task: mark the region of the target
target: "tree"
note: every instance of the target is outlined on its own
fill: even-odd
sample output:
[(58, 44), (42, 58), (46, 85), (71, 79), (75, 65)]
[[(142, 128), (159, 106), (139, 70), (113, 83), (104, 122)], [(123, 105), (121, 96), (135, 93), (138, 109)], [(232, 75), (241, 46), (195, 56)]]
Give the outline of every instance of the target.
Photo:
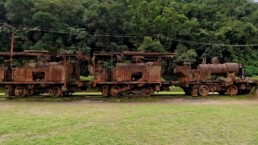
[(150, 37), (145, 37), (143, 41), (143, 42), (138, 49), (138, 51), (145, 52), (165, 52), (165, 49), (162, 44), (161, 44), (159, 40), (154, 40)]
[(186, 62), (192, 64), (194, 64), (197, 60), (198, 55), (197, 54), (195, 50), (193, 49), (188, 49), (185, 45), (181, 44), (179, 45), (178, 46), (175, 52), (177, 56), (175, 62), (175, 63), (179, 64), (183, 65), (182, 64)]
[(7, 11), (7, 16), (6, 14), (7, 19), (13, 23), (18, 24), (31, 24), (31, 19), (35, 11), (34, 10), (34, 4), (32, 0), (7, 0), (5, 4), (5, 8)]
[[(190, 61), (195, 65), (201, 62), (204, 57), (208, 59), (215, 56), (219, 57), (222, 62), (232, 61), (242, 63), (252, 67), (257, 67), (258, 54), (257, 47), (233, 47), (230, 45), (246, 45), (258, 43), (258, 4), (254, 3), (249, 0), (229, 0), (225, 1), (217, 0), (143, 0), (142, 1), (136, 0), (66, 0), (2, 0), (0, 3), (0, 20), (13, 26), (17, 29), (16, 38), (16, 48), (23, 49), (48, 49), (55, 52), (62, 51), (70, 51), (81, 50), (89, 53), (95, 51), (109, 52), (130, 50), (131, 51), (161, 52), (168, 51), (172, 52), (177, 50), (178, 54), (177, 62)], [(5, 50), (9, 50), (9, 36), (8, 32), (1, 32), (1, 42), (0, 47)]]

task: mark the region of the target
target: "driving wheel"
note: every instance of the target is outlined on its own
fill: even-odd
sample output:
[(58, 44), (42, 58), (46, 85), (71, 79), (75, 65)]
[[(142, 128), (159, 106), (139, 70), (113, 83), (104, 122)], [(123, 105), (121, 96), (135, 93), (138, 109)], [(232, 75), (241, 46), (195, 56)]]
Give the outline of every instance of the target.
[(16, 87), (14, 91), (14, 95), (17, 97), (22, 97), (26, 96), (28, 92), (27, 89), (23, 86), (20, 86)]
[(119, 91), (120, 87), (118, 86), (113, 86), (110, 91), (111, 96), (116, 97), (114, 96), (118, 96)]
[(62, 95), (62, 91), (60, 87), (51, 87), (53, 88), (49, 88), (48, 93), (49, 91), (50, 96), (55, 97), (60, 97)]
[(150, 96), (154, 94), (154, 92), (152, 88), (148, 86), (148, 87), (143, 88), (142, 91), (145, 96)]
[(206, 85), (201, 85), (198, 90), (200, 95), (203, 96), (207, 96), (209, 93), (209, 87)]
[(233, 85), (229, 87), (228, 87), (227, 91), (228, 95), (233, 96), (237, 95), (238, 91), (238, 90), (237, 86)]

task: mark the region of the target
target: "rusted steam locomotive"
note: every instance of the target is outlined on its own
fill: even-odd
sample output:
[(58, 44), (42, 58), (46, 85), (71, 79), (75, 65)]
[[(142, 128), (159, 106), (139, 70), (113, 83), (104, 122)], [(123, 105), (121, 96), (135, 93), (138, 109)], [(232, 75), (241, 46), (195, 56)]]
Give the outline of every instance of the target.
[(0, 68), (0, 85), (4, 87), (6, 97), (11, 96), (22, 97), (26, 96), (35, 95), (48, 92), (52, 96), (57, 97), (61, 96), (68, 95), (74, 92), (82, 89), (86, 86), (85, 82), (80, 81), (80, 68), (77, 59), (88, 59), (87, 57), (81, 54), (64, 54), (54, 55), (47, 52), (41, 51), (24, 51), (26, 52), (4, 53), (0, 53), (0, 57), (7, 58)]
[[(103, 96), (132, 96), (136, 95), (151, 96), (156, 92), (169, 90), (169, 86), (176, 85), (184, 89), (186, 94), (194, 96), (206, 96), (211, 92), (218, 92), (222, 94), (236, 95), (242, 93), (248, 93), (251, 89), (257, 85), (257, 81), (243, 77), (243, 68), (238, 63), (231, 63), (219, 64), (217, 59), (213, 59), (212, 64), (200, 64), (196, 69), (192, 69), (190, 65), (177, 66), (172, 75), (176, 76), (176, 81), (162, 81), (162, 70), (163, 72), (162, 62), (164, 58), (172, 58), (176, 55), (173, 53), (155, 53), (133, 52), (99, 53), (94, 53), (91, 58), (82, 53), (60, 54), (52, 54), (42, 51), (26, 51), (22, 52), (0, 53), (0, 58), (4, 58), (4, 62), (0, 67), (0, 86), (4, 87), (6, 96), (11, 96), (22, 97), (41, 94), (42, 93), (48, 93), (52, 96), (56, 97), (70, 95), (74, 92), (85, 90), (89, 87), (92, 86), (100, 89)], [(82, 65), (84, 70), (91, 72), (94, 77), (93, 83), (80, 80)]]
[[(12, 34), (11, 46), (10, 53), (0, 52), (0, 61), (3, 61), (0, 67), (0, 86), (4, 87), (6, 97), (11, 96), (22, 97), (41, 94), (42, 93), (48, 93), (52, 96), (56, 97), (70, 95), (74, 92), (84, 90), (91, 86), (99, 88), (104, 96), (125, 96), (138, 95), (151, 96), (156, 92), (169, 90), (170, 86), (176, 85), (181, 87), (187, 95), (198, 96), (206, 96), (211, 92), (218, 92), (221, 94), (237, 95), (237, 94), (250, 92), (257, 84), (256, 80), (245, 78), (242, 66), (236, 63), (231, 63), (219, 64), (217, 58), (212, 59), (212, 64), (200, 64), (196, 69), (192, 69), (190, 65), (178, 66), (174, 69), (174, 74), (170, 74), (176, 76), (176, 81), (162, 81), (162, 70), (163, 72), (162, 62), (164, 58), (172, 58), (176, 55), (173, 53), (157, 53), (135, 52), (94, 53), (92, 57), (87, 56), (81, 52), (76, 52), (68, 54), (52, 54), (46, 51), (35, 51), (13, 52), (14, 48), (14, 34)], [(81, 75), (86, 75), (90, 72), (94, 77), (93, 83), (79, 80)]]
[(94, 87), (98, 87), (102, 92), (103, 96), (121, 96), (142, 95), (149, 96), (154, 94), (154, 92), (165, 90), (168, 90), (169, 86), (171, 86), (173, 82), (162, 82), (162, 65), (161, 63), (163, 58), (168, 57), (172, 58), (176, 55), (173, 53), (155, 53), (133, 52), (120, 52), (116, 53), (95, 53), (93, 57), (94, 83)]
[(213, 58), (211, 64), (202, 64), (198, 65), (197, 69), (192, 69), (190, 65), (186, 64), (183, 66), (177, 66), (174, 71), (174, 72), (178, 79), (178, 85), (184, 90), (187, 95), (197, 96), (199, 95), (203, 96), (207, 96), (211, 92), (217, 92), (220, 94), (224, 94), (226, 93), (232, 96), (243, 93), (248, 93), (257, 85), (257, 81), (249, 78), (245, 78), (243, 68), (241, 64), (233, 63), (229, 63), (219, 64), (218, 58)]

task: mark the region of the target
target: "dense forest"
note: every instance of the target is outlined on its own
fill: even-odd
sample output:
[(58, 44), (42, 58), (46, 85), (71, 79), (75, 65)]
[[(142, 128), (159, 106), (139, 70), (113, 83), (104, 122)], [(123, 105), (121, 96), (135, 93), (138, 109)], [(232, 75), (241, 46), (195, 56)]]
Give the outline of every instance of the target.
[(255, 3), (250, 0), (0, 0), (0, 47), (1, 51), (8, 51), (10, 44), (11, 31), (15, 31), (15, 47), (16, 51), (21, 51), (25, 49), (30, 49), (39, 50), (46, 49), (53, 52), (59, 52), (80, 50), (89, 53), (96, 51), (112, 52), (117, 51), (127, 51), (166, 52), (177, 52), (177, 57), (174, 62), (179, 64), (186, 61), (196, 64), (202, 62), (203, 57), (209, 59), (216, 56), (223, 62), (233, 61), (244, 64), (248, 75), (258, 75), (258, 3)]

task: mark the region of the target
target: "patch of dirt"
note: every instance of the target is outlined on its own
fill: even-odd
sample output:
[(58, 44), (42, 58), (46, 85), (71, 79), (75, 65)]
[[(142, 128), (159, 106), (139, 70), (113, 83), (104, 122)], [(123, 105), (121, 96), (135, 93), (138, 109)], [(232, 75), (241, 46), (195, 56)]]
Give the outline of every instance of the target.
[(33, 100), (33, 98), (26, 98), (29, 100), (23, 99), (24, 100), (15, 99), (11, 101), (0, 101), (0, 110), (8, 108), (10, 109), (16, 106), (16, 104), (26, 103), (30, 102), (32, 103), (34, 102), (46, 104), (50, 103), (57, 104), (65, 104), (65, 103), (73, 105), (74, 104), (108, 104), (112, 103), (117, 104), (128, 104), (154, 103), (183, 104), (200, 105), (198, 104), (207, 105), (258, 105), (258, 97), (247, 97), (243, 96), (239, 98), (240, 97), (220, 96), (215, 96), (217, 95), (206, 97), (200, 97), (196, 98), (182, 95), (162, 96), (158, 95), (160, 96), (146, 97), (140, 97), (130, 98), (124, 97), (120, 98), (113, 98), (93, 97), (87, 96), (83, 97), (65, 98), (54, 99), (54, 100), (47, 98), (47, 100), (44, 98), (37, 99)]
[(0, 135), (0, 144), (3, 144), (9, 137), (9, 135)]
[(179, 104), (183, 104), (200, 105), (258, 105), (258, 100), (257, 98), (249, 99), (251, 98), (241, 99), (234, 98), (230, 99), (218, 98), (211, 99), (213, 98), (190, 98), (192, 99), (186, 98), (178, 98), (176, 99), (167, 99), (163, 101), (159, 101), (159, 103), (166, 103)]
[(232, 98), (213, 98), (183, 98), (177, 97), (179, 98), (158, 98), (151, 100), (140, 100), (134, 99), (130, 100), (126, 99), (120, 99), (118, 98), (111, 101), (107, 100), (101, 101), (92, 100), (86, 99), (88, 100), (75, 101), (69, 102), (72, 103), (79, 103), (98, 104), (100, 103), (105, 104), (109, 103), (120, 104), (135, 104), (148, 103), (153, 104), (157, 103), (166, 104), (181, 104), (200, 105), (258, 105), (258, 98), (248, 98), (244, 99)]
[(12, 109), (15, 107), (15, 104), (11, 103), (8, 102), (7, 104), (4, 100), (4, 102), (0, 102), (0, 109), (1, 111), (5, 110)]

